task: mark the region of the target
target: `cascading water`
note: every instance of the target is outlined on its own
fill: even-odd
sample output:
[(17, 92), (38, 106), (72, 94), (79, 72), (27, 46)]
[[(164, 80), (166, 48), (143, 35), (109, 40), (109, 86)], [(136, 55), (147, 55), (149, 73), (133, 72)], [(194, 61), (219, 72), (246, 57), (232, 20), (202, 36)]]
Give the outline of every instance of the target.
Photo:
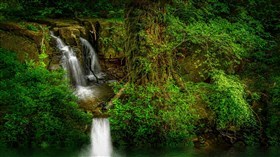
[(113, 149), (112, 148), (111, 138), (110, 131), (110, 127), (109, 120), (106, 118), (94, 118), (92, 123), (91, 134), (91, 149), (90, 156), (93, 157), (111, 157)]
[(51, 36), (55, 39), (57, 43), (57, 47), (62, 53), (62, 65), (65, 70), (67, 70), (69, 76), (73, 84), (77, 86), (85, 86), (86, 84), (86, 80), (85, 80), (83, 72), (78, 59), (76, 56), (75, 52), (72, 49), (72, 48), (64, 44), (64, 43), (60, 38), (53, 35), (53, 33), (51, 33)]
[[(57, 47), (62, 53), (62, 60), (61, 58), (63, 68), (66, 70), (72, 82), (76, 88), (75, 94), (77, 95), (79, 99), (84, 100), (90, 99), (94, 97), (97, 92), (93, 86), (86, 86), (86, 81), (85, 76), (81, 67), (81, 65), (75, 53), (70, 46), (68, 46), (58, 37), (51, 33), (51, 36), (55, 39), (57, 43)], [(105, 118), (94, 118), (92, 122), (91, 135), (91, 141), (90, 150), (86, 154), (88, 155), (82, 155), (82, 157), (86, 156), (93, 157), (111, 157), (113, 151), (112, 146), (110, 132), (110, 127), (109, 120)], [(101, 72), (101, 68), (98, 62), (98, 58), (93, 48), (87, 40), (83, 38), (79, 38), (82, 44), (84, 49), (84, 54), (85, 72), (89, 80), (96, 80), (101, 79), (106, 75)]]
[[(84, 58), (85, 64), (87, 71), (87, 78), (90, 80), (102, 79), (104, 77), (104, 73), (101, 72), (101, 68), (99, 64), (97, 55), (94, 49), (89, 42), (85, 39), (81, 37), (80, 36), (80, 40), (83, 46), (84, 50)], [(96, 77), (98, 78), (95, 78)]]

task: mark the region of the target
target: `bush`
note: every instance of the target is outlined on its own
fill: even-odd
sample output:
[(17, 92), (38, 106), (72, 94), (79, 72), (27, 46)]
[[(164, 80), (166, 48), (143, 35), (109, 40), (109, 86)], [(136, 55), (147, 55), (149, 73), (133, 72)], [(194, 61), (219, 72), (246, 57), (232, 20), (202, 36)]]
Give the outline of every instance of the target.
[[(179, 88), (172, 83), (170, 83), (165, 86), (163, 90), (151, 84), (145, 87), (141, 86), (135, 86), (132, 84), (126, 86), (125, 90), (124, 97), (114, 102), (115, 107), (110, 112), (111, 130), (114, 142), (118, 144), (138, 145), (169, 145), (190, 144), (191, 138), (194, 134), (193, 130), (194, 128), (194, 121), (196, 120), (197, 116), (193, 114), (192, 110), (189, 103), (191, 100), (182, 93), (180, 92)], [(163, 92), (167, 98), (161, 97)]]
[(90, 125), (91, 121), (90, 116), (79, 109), (72, 91), (69, 87), (67, 82), (63, 80), (64, 74), (62, 71), (51, 72), (39, 65), (39, 66), (32, 62), (32, 61), (25, 64), (22, 64), (17, 61), (14, 54), (3, 49), (0, 49), (0, 64), (1, 68), (0, 83), (1, 90), (0, 95), (0, 107), (5, 109), (5, 112), (1, 114), (0, 140), (8, 146), (40, 146), (44, 147), (49, 146), (80, 146), (88, 142), (89, 138), (84, 129), (86, 125)]
[(232, 126), (238, 127), (239, 128), (243, 126), (252, 126), (256, 124), (251, 107), (249, 105), (246, 100), (246, 94), (244, 88), (244, 86), (237, 77), (227, 75), (220, 71), (216, 71), (211, 74), (213, 82), (213, 84), (208, 85), (208, 89), (206, 94), (204, 95), (204, 99), (207, 103), (212, 111), (215, 113), (215, 117), (216, 125), (218, 129), (226, 129)]

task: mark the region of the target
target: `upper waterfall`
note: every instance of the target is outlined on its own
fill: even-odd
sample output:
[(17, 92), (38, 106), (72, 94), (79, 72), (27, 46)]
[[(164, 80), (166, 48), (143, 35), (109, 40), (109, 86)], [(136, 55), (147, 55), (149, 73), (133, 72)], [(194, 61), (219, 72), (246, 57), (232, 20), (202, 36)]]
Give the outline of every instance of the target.
[(62, 65), (65, 70), (67, 70), (69, 76), (72, 83), (77, 86), (84, 86), (86, 85), (86, 81), (82, 70), (81, 65), (75, 53), (70, 46), (67, 46), (62, 40), (62, 39), (56, 36), (52, 33), (51, 32), (51, 36), (55, 39), (57, 44), (57, 48), (62, 52)]
[(101, 68), (99, 63), (98, 61), (98, 57), (94, 49), (90, 43), (85, 39), (81, 37), (80, 38), (81, 43), (83, 46), (84, 57), (85, 67), (88, 79), (93, 80), (95, 80), (100, 79), (104, 77), (104, 73), (101, 72)]
[[(80, 62), (76, 55), (76, 54), (70, 46), (66, 45), (60, 37), (56, 36), (51, 32), (51, 36), (56, 40), (56, 46), (60, 51), (62, 55), (61, 59), (61, 63), (62, 67), (67, 71), (68, 78), (69, 77), (72, 84), (76, 86), (74, 94), (79, 97), (78, 98), (83, 100), (95, 98), (99, 93), (100, 89), (96, 89), (92, 87), (94, 86), (86, 81), (97, 81), (97, 82), (105, 76), (105, 74), (101, 72), (101, 68), (98, 62), (98, 58), (96, 53), (91, 45), (86, 39), (82, 38), (80, 38), (81, 43), (80, 43), (83, 48), (83, 54), (82, 61)], [(80, 63), (82, 62), (83, 64)]]

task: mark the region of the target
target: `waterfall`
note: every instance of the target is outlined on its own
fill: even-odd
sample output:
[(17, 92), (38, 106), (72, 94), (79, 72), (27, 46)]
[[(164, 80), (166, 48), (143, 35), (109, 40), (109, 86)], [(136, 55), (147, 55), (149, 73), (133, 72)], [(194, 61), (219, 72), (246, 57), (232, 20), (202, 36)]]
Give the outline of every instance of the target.
[[(62, 40), (62, 39), (56, 36), (51, 32), (51, 36), (55, 39), (57, 44), (57, 48), (59, 49), (62, 54), (61, 62), (63, 67), (67, 72), (73, 84), (76, 85), (76, 89), (74, 93), (78, 96), (79, 99), (85, 100), (94, 98), (96, 93), (99, 93), (93, 89), (94, 86), (87, 86), (85, 76), (81, 67), (81, 65), (75, 53), (70, 46), (67, 46)], [(110, 127), (109, 120), (105, 118), (94, 118), (92, 122), (91, 135), (91, 141), (90, 150), (86, 153), (91, 157), (111, 157), (113, 151), (110, 132)], [(89, 80), (102, 79), (105, 74), (101, 72), (101, 68), (98, 62), (98, 58), (96, 53), (93, 48), (87, 40), (83, 38), (80, 38), (81, 43), (83, 46), (83, 55), (84, 53), (83, 61), (85, 65), (85, 73)], [(86, 155), (82, 155), (83, 157)]]
[(77, 86), (84, 86), (86, 85), (86, 81), (79, 61), (75, 53), (70, 46), (67, 46), (61, 39), (61, 38), (54, 36), (52, 32), (51, 35), (57, 42), (57, 47), (62, 53), (62, 65), (65, 70), (67, 70), (69, 76), (72, 83)]
[(101, 68), (99, 64), (97, 55), (94, 49), (89, 42), (85, 39), (81, 37), (80, 36), (80, 40), (83, 46), (84, 50), (84, 58), (85, 64), (87, 71), (87, 77), (89, 80), (93, 80), (97, 79), (94, 77), (98, 77), (96, 78), (101, 79), (104, 77), (104, 73), (101, 72)]
[(113, 149), (112, 148), (111, 138), (110, 131), (110, 127), (109, 120), (106, 118), (94, 118), (92, 122), (91, 135), (91, 149), (90, 156), (93, 157), (111, 157)]

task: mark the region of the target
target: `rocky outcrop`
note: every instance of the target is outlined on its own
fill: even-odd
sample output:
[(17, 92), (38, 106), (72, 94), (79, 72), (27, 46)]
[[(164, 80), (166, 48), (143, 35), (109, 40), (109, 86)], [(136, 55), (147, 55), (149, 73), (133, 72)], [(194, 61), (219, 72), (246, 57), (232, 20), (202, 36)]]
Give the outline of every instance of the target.
[(16, 52), (19, 59), (19, 60), (23, 61), (26, 60), (30, 60), (39, 61), (39, 55), (44, 51), (49, 57), (45, 59), (44, 60), (45, 64), (49, 66), (53, 63), (52, 59), (55, 53), (54, 49), (50, 46), (49, 40), (49, 31), (47, 27), (47, 25), (41, 25), (37, 23), (29, 22), (8, 22), (2, 23), (4, 22), (0, 23), (0, 47)]
[[(124, 77), (124, 69), (122, 65), (124, 64), (124, 53), (123, 49), (125, 40), (124, 37), (124, 33), (123, 22), (110, 20), (98, 19), (46, 19), (42, 20), (38, 20), (31, 22), (6, 22), (0, 23), (0, 46), (7, 49), (17, 52), (18, 56), (20, 60), (31, 59), (38, 61), (41, 50), (42, 39), (43, 37), (47, 38), (44, 43), (46, 46), (46, 52), (49, 57), (45, 61), (49, 69), (54, 70), (60, 68), (60, 64), (61, 54), (55, 48), (56, 43), (49, 37), (50, 30), (54, 32), (55, 35), (60, 37), (66, 44), (71, 46), (81, 60), (82, 56), (82, 47), (79, 38), (80, 36), (88, 40), (93, 46), (97, 52), (100, 60), (100, 63), (105, 72), (116, 78), (120, 78)], [(46, 36), (43, 32), (45, 32)]]
[(0, 47), (11, 50), (17, 52), (19, 60), (23, 60), (28, 59), (25, 57), (27, 57), (36, 61), (39, 57), (38, 56), (40, 52), (40, 44), (42, 37), (42, 33), (38, 31), (37, 32), (30, 30), (29, 30), (22, 25), (21, 25), (17, 23), (10, 22), (6, 23), (0, 23)]
[(22, 61), (28, 58), (36, 60), (38, 60), (38, 56), (39, 52), (38, 53), (37, 45), (31, 40), (23, 36), (16, 35), (10, 32), (0, 30), (0, 47), (17, 52), (17, 54), (18, 58)]

